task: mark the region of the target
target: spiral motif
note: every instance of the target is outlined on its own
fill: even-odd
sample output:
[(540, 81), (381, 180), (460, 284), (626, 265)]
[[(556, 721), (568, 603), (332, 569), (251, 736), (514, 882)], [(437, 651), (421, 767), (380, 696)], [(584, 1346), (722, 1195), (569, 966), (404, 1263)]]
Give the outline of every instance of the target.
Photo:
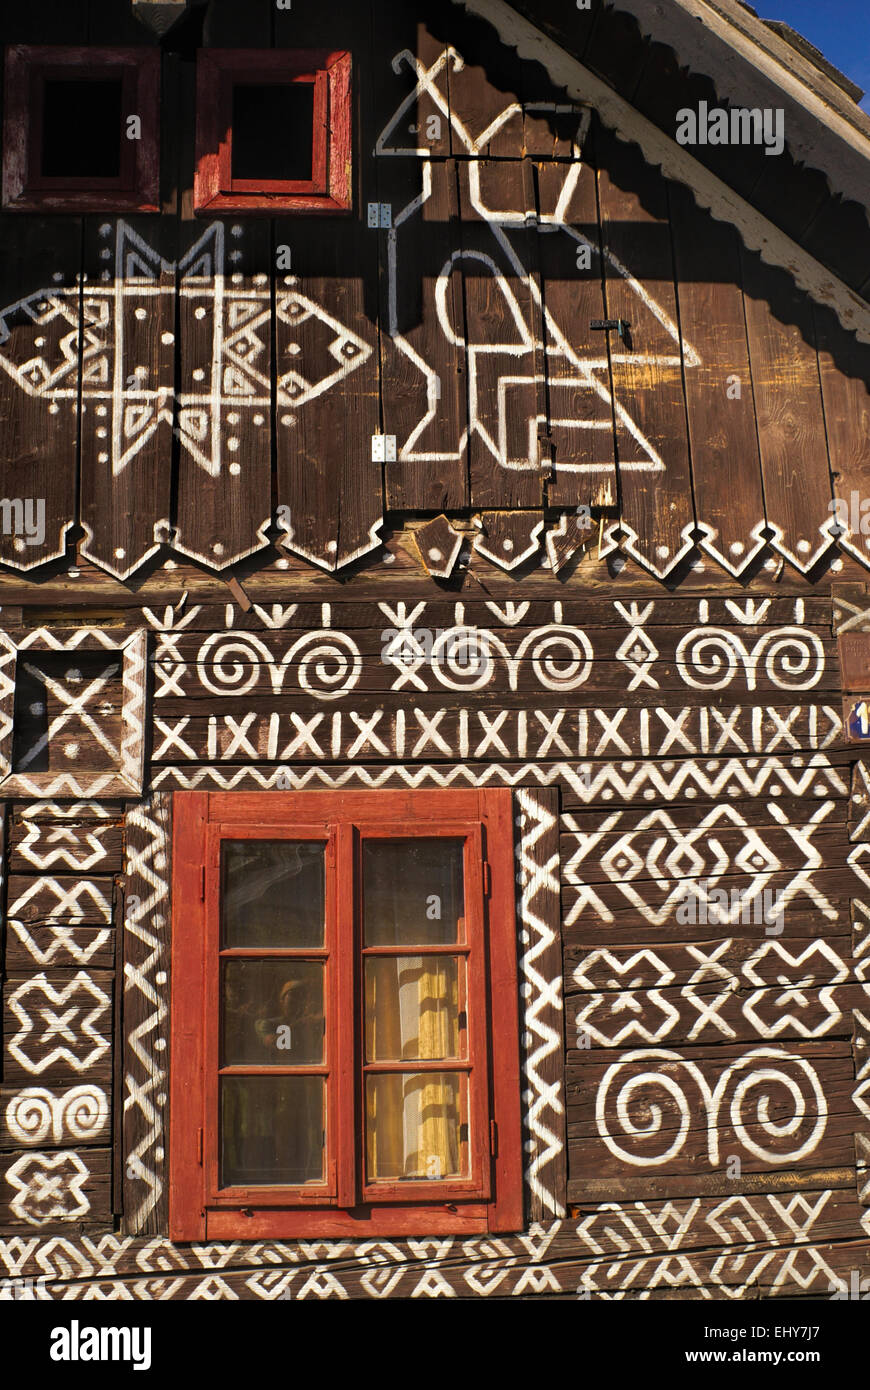
[(293, 644), (283, 661), (285, 667), (294, 662), (298, 663), (296, 674), (300, 688), (322, 700), (334, 700), (354, 689), (358, 682), (362, 669), (362, 657), (356, 643), (345, 633), (329, 630), (323, 630), (306, 634)]
[[(780, 1059), (777, 1065), (760, 1068), (743, 1077), (737, 1084), (730, 1104), (730, 1121), (736, 1135), (743, 1146), (756, 1157), (767, 1162), (796, 1161), (813, 1152), (825, 1130), (827, 1115), (825, 1097), (814, 1069), (803, 1058), (770, 1052)], [(790, 1109), (779, 1123), (770, 1116), (773, 1088), (785, 1093), (791, 1102)], [(743, 1116), (744, 1109), (748, 1103), (752, 1106), (751, 1127), (775, 1143), (779, 1140), (779, 1147), (767, 1147), (752, 1137)], [(802, 1132), (806, 1137), (795, 1147), (783, 1142), (799, 1138)], [(764, 1090), (752, 1100), (750, 1093), (763, 1086)], [(736, 1071), (742, 1064), (738, 1062), (731, 1070)]]
[(488, 630), (467, 626), (455, 626), (440, 634), (433, 643), (431, 659), (436, 676), (442, 685), (455, 690), (472, 691), (480, 689), (491, 680), (494, 668), (494, 652), (498, 651), (507, 661), (509, 654), (503, 642)]
[(555, 691), (572, 690), (584, 684), (588, 677), (593, 657), (593, 648), (585, 632), (579, 628), (554, 624), (535, 631), (524, 640), (517, 650), (511, 676), (511, 688), (515, 690), (522, 661), (529, 655), (535, 677), (544, 688)]
[[(660, 1057), (676, 1057), (678, 1054), (654, 1053), (628, 1054), (628, 1058), (610, 1067), (601, 1080), (596, 1103), (596, 1116), (599, 1135), (613, 1155), (634, 1167), (652, 1167), (665, 1163), (682, 1150), (691, 1120), (691, 1106), (678, 1080), (663, 1071), (645, 1069), (623, 1078), (615, 1098), (610, 1095), (611, 1086), (628, 1061), (636, 1056), (642, 1063)], [(617, 1141), (617, 1132), (634, 1146), (629, 1150)], [(636, 1152), (641, 1145), (645, 1152)]]
[(65, 1128), (71, 1137), (78, 1141), (85, 1141), (94, 1137), (98, 1134), (107, 1116), (108, 1110), (107, 1098), (104, 1092), (98, 1088), (88, 1085), (82, 1085), (72, 1089), (59, 1098), (57, 1105), (58, 1120), (61, 1131)]
[[(659, 1049), (642, 1049), (624, 1054), (602, 1077), (596, 1100), (596, 1122), (599, 1136), (613, 1155), (633, 1167), (661, 1166), (682, 1150), (693, 1117), (706, 1119), (708, 1161), (718, 1166), (720, 1139), (726, 1124), (722, 1112), (728, 1095), (727, 1118), (737, 1140), (752, 1157), (770, 1163), (796, 1162), (814, 1151), (825, 1131), (828, 1116), (825, 1097), (815, 1069), (803, 1058), (775, 1048), (756, 1048), (723, 1069), (713, 1089), (699, 1067), (676, 1052)], [(784, 1118), (776, 1119), (774, 1106), (779, 1106)]]
[(6, 1124), (11, 1136), (20, 1143), (29, 1144), (38, 1144), (43, 1142), (52, 1130), (54, 1099), (50, 1092), (39, 1088), (33, 1088), (19, 1093), (13, 1097), (6, 1109)]
[(711, 628), (693, 629), (681, 639), (676, 651), (676, 661), (679, 673), (686, 684), (697, 689), (721, 689), (730, 684), (741, 664), (747, 669), (748, 655), (742, 641), (727, 629)]
[(242, 633), (235, 634), (213, 633), (200, 647), (197, 658), (200, 683), (213, 694), (239, 696), (249, 693), (259, 682), (261, 664), (265, 663), (267, 670), (273, 659), (267, 648), (255, 635)]
[(825, 664), (824, 649), (818, 635), (802, 627), (788, 627), (766, 632), (752, 650), (753, 668), (750, 673), (749, 689), (754, 688), (758, 665), (764, 653), (764, 671), (769, 681), (778, 688), (794, 690), (805, 690), (813, 687), (822, 676)]
[(97, 1086), (82, 1084), (56, 1096), (42, 1088), (30, 1088), (15, 1095), (7, 1106), (6, 1121), (10, 1135), (20, 1143), (31, 1145), (43, 1143), (50, 1136), (53, 1142), (58, 1144), (69, 1138), (79, 1141), (86, 1141), (95, 1137), (104, 1125), (108, 1115), (108, 1102), (105, 1092)]

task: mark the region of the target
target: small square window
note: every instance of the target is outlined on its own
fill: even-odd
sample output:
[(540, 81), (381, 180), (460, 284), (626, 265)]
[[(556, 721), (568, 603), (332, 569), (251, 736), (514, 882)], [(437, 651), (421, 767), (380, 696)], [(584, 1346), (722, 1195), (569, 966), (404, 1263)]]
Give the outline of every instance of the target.
[(202, 50), (198, 59), (197, 164), (194, 201), (197, 211), (294, 211), (306, 213), (349, 211), (351, 204), (350, 54), (346, 52), (308, 51), (254, 51)]
[(12, 209), (51, 211), (158, 211), (159, 203), (159, 54), (153, 50), (13, 46), (7, 49), (4, 130), (3, 206)]

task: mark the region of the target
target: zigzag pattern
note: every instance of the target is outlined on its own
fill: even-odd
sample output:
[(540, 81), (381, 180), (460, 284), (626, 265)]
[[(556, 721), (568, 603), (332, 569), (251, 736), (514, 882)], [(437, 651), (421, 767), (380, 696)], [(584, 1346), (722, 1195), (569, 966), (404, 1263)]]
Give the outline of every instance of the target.
[(145, 1017), (128, 1032), (124, 1086), (124, 1116), (136, 1109), (144, 1122), (144, 1134), (125, 1156), (127, 1178), (144, 1183), (144, 1194), (135, 1209), (127, 1212), (125, 1225), (130, 1232), (140, 1231), (164, 1191), (163, 1166), (164, 1135), (161, 1110), (167, 1078), (168, 1042), (168, 964), (166, 946), (154, 929), (162, 924), (169, 909), (169, 886), (167, 881), (168, 843), (159, 819), (151, 815), (153, 800), (132, 809), (127, 816), (127, 886), (146, 891), (127, 896), (125, 921), (125, 997), (139, 995), (145, 1004)]
[[(517, 796), (522, 832), (519, 843), (521, 898), (520, 902), (521, 940), (526, 947), (519, 961), (524, 985), (526, 1034), (537, 1042), (525, 1051), (523, 1066), (526, 1088), (531, 1097), (525, 1111), (530, 1134), (525, 1176), (532, 1194), (548, 1213), (557, 1217), (564, 1216), (564, 1207), (546, 1180), (546, 1170), (563, 1151), (563, 1142), (558, 1132), (558, 1121), (564, 1114), (562, 1078), (548, 1082), (540, 1072), (547, 1059), (563, 1050), (561, 962), (557, 935), (539, 913), (544, 895), (554, 895), (557, 921), (560, 896), (558, 851), (545, 859), (537, 848), (540, 840), (557, 826), (558, 820), (531, 790), (520, 789)], [(555, 975), (550, 974), (555, 963)]]

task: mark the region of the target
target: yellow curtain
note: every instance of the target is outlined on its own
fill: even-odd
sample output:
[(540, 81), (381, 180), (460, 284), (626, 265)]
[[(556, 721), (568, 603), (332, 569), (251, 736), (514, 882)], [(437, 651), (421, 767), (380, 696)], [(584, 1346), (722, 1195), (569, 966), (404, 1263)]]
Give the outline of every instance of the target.
[[(369, 1179), (441, 1178), (459, 1173), (460, 1080), (456, 1074), (409, 1072), (369, 1076), (366, 1095), (368, 1167)], [(458, 962), (454, 956), (370, 957), (366, 963), (366, 1036), (368, 1061), (431, 1060), (456, 1057), (458, 1048)]]

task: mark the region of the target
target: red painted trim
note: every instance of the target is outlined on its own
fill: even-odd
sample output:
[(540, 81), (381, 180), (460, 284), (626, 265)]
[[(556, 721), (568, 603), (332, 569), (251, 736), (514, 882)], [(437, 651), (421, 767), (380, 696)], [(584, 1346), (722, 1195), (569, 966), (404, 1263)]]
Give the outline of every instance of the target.
[(206, 1235), (202, 1168), (199, 1161), (198, 1136), (203, 1125), (202, 1088), (203, 1066), (203, 987), (205, 927), (204, 906), (200, 898), (201, 867), (205, 860), (205, 836), (208, 814), (208, 793), (191, 792), (174, 796), (173, 815), (170, 1084), (169, 1183), (169, 1234), (174, 1241), (202, 1240)]
[[(512, 801), (510, 790), (431, 792), (176, 793), (173, 894), (172, 1119), (170, 1154), (170, 1226), (173, 1239), (287, 1237), (481, 1232), (522, 1229), (522, 1167)], [(395, 948), (363, 948), (361, 921), (361, 855), (364, 839), (397, 836), (464, 838), (466, 903), (462, 938), (453, 946), (420, 949), (429, 954), (452, 953), (465, 960), (468, 996), (466, 1050), (461, 1057), (418, 1064), (420, 1070), (450, 1070), (468, 1076), (468, 1178), (365, 1184), (364, 1075), (408, 1069), (408, 1063), (364, 1063), (363, 972), (367, 955), (402, 954)], [(218, 1187), (219, 959), (226, 954), (317, 957), (326, 960), (326, 1051), (322, 1067), (280, 1069), (328, 1076), (324, 1184), (298, 1188)], [(325, 948), (317, 951), (221, 952), (219, 935), (221, 839), (249, 837), (327, 839)], [(498, 1154), (490, 1155), (490, 1119), (498, 1126)], [(486, 858), (491, 868), (491, 894), (486, 900), (483, 867)], [(199, 1165), (196, 1138), (204, 1130), (204, 1167)], [(203, 863), (206, 867), (205, 902), (200, 899)], [(262, 1068), (245, 1066), (232, 1071), (261, 1072)]]
[[(9, 210), (82, 212), (159, 211), (160, 91), (160, 52), (148, 48), (47, 47), (12, 45), (6, 51), (3, 139), (4, 157), (2, 203)], [(71, 74), (83, 78), (103, 76), (114, 69), (122, 79), (122, 121), (119, 137), (121, 153), (121, 175), (116, 179), (67, 179), (42, 177), (39, 167), (42, 141), (42, 93), (46, 79)], [(126, 140), (126, 117), (137, 114), (141, 121), (141, 138), (137, 141)]]
[[(347, 213), (352, 207), (351, 163), (352, 159), (351, 54), (343, 50), (240, 50), (202, 49), (197, 55), (197, 121), (194, 202), (195, 212), (246, 212)], [(275, 83), (285, 81), (315, 81), (312, 181), (257, 181), (232, 179), (232, 91), (236, 82)]]

